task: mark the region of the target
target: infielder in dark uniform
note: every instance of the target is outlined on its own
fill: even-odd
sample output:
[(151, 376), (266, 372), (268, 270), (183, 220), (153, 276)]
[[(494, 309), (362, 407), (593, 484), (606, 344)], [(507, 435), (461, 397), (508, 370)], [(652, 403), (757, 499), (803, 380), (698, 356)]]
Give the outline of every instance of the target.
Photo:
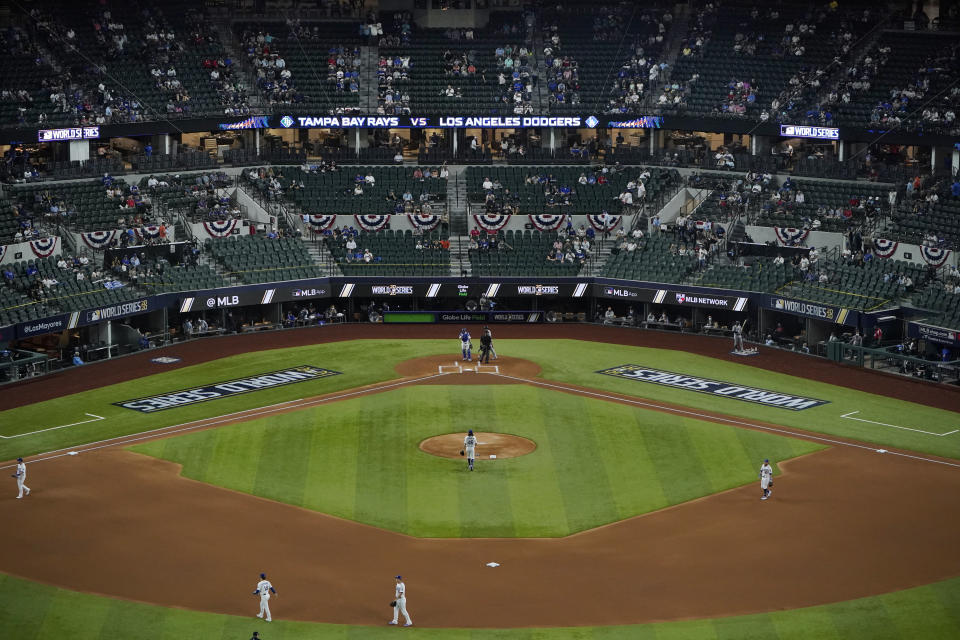
[(489, 364), (490, 355), (492, 350), (492, 336), (490, 330), (484, 326), (484, 330), (480, 340), (481, 342), (480, 353), (478, 362), (480, 363)]

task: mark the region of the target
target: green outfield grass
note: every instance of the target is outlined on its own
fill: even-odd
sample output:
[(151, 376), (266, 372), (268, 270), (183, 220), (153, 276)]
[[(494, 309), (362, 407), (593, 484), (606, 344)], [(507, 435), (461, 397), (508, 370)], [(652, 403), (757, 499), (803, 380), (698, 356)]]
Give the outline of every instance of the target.
[[(909, 428), (939, 433), (960, 429), (960, 414), (925, 406), (924, 401), (943, 391), (935, 385), (925, 386), (912, 403), (752, 367), (749, 358), (744, 358), (743, 363), (723, 361), (686, 352), (571, 340), (499, 340), (497, 346), (498, 352), (532, 360), (541, 365), (543, 378), (686, 406), (695, 411), (699, 409), (850, 438), (873, 443), (960, 459), (960, 432), (942, 437), (842, 418), (843, 414), (860, 411), (857, 417)], [(664, 370), (830, 401), (828, 405), (797, 411), (763, 406), (748, 402), (598, 374), (594, 372), (623, 364), (637, 364)]]
[[(763, 458), (781, 461), (822, 448), (812, 442), (726, 426), (525, 385), (409, 386), (337, 403), (137, 445), (133, 450), (183, 464), (183, 474), (190, 478), (421, 537), (461, 537), (562, 536), (755, 481)], [(464, 432), (469, 428), (515, 434), (532, 439), (539, 447), (531, 454), (513, 459), (479, 460), (474, 473), (468, 473), (462, 460), (439, 458), (418, 450), (420, 441), (441, 433)]]
[(171, 609), (68, 591), (0, 574), (0, 627), (7, 638), (19, 640), (200, 640), (246, 640), (258, 629), (266, 640), (343, 640), (357, 638), (376, 640), (398, 636), (438, 640), (715, 640), (811, 640), (945, 640), (960, 637), (960, 578), (884, 595), (810, 608), (746, 616), (644, 625), (539, 629), (482, 629), (476, 630), (370, 627), (288, 622), (278, 619), (269, 624), (255, 619)]
[[(0, 460), (31, 454), (268, 405), (357, 387), (399, 377), (394, 368), (397, 363), (420, 356), (450, 352), (453, 341), (401, 341), (365, 340), (334, 343), (247, 353), (176, 370), (165, 370), (163, 365), (145, 364), (145, 368), (157, 374), (122, 383), (0, 412), (0, 435), (8, 436), (89, 419), (83, 413), (104, 416), (105, 420), (13, 439), (0, 440)], [(311, 365), (341, 372), (339, 375), (147, 414), (112, 405), (116, 402), (274, 371), (296, 365)], [(96, 365), (87, 370), (92, 376), (96, 371)], [(0, 392), (15, 394), (16, 388)]]
[[(751, 367), (747, 358), (742, 365), (684, 352), (569, 340), (498, 340), (497, 349), (503, 354), (527, 358), (540, 364), (545, 378), (732, 415), (749, 420), (760, 420), (885, 445), (960, 459), (960, 433), (941, 437), (841, 418), (843, 414), (859, 410), (858, 417), (941, 434), (960, 427), (960, 415), (924, 406), (924, 393), (939, 393), (933, 385), (912, 403), (820, 383)], [(0, 412), (0, 435), (7, 436), (84, 420), (86, 412), (104, 416), (105, 420), (19, 438), (0, 440), (0, 460), (41, 452), (294, 399), (356, 387), (397, 377), (394, 364), (416, 356), (456, 352), (454, 340), (360, 340), (250, 353), (164, 373), (161, 365), (148, 365), (160, 373), (132, 381), (11, 410)], [(144, 415), (110, 403), (305, 364), (341, 371), (342, 375)], [(630, 363), (827, 400), (828, 405), (797, 412), (597, 374), (597, 370)], [(0, 393), (17, 393), (14, 388)]]

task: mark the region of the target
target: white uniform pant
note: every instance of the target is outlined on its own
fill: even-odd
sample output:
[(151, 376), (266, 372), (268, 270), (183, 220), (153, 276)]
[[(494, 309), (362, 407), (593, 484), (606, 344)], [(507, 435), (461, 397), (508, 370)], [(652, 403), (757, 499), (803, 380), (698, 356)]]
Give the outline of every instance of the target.
[(469, 447), (465, 449), (465, 457), (469, 460), (473, 460), (475, 456), (475, 452), (474, 448), (469, 448)]
[(271, 614), (268, 603), (270, 596), (268, 595), (262, 595), (260, 602), (260, 612), (258, 617), (264, 617), (268, 621), (272, 620)]
[(738, 350), (743, 351), (743, 339), (741, 334), (735, 333), (733, 336), (734, 346), (734, 350)]
[(412, 621), (407, 611), (406, 606), (405, 595), (396, 600), (396, 605), (394, 608), (394, 612), (393, 621), (394, 623), (398, 622), (399, 615), (402, 613), (404, 617), (407, 624), (412, 624)]
[(25, 491), (29, 495), (30, 489), (25, 484), (25, 477), (21, 476), (17, 476), (18, 493), (18, 497), (22, 497)]
[(764, 492), (765, 491), (767, 490), (770, 482), (770, 478), (765, 477), (760, 479), (761, 488)]

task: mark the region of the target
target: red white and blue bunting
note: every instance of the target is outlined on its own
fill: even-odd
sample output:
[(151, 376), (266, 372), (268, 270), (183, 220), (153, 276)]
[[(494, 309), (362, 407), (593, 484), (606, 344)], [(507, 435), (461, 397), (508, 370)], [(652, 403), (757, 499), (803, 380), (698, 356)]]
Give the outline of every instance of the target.
[(878, 238), (874, 240), (874, 252), (876, 256), (887, 259), (893, 257), (899, 245), (898, 242), (886, 239)]
[(160, 237), (160, 225), (148, 225), (135, 229), (136, 234), (142, 239), (147, 240), (153, 240)]
[(332, 227), (336, 220), (337, 215), (316, 215), (308, 214), (303, 216), (304, 222), (306, 222), (310, 230), (316, 233), (320, 233)]
[(83, 241), (88, 247), (94, 250), (105, 250), (117, 238), (120, 232), (117, 230), (104, 231), (84, 232), (80, 234)]
[(473, 215), (476, 224), (482, 229), (489, 232), (498, 230), (504, 227), (510, 219), (510, 215), (498, 214)]
[(363, 230), (369, 232), (374, 232), (385, 228), (390, 220), (390, 215), (354, 215), (355, 218), (359, 227)]
[(921, 255), (926, 263), (936, 268), (940, 268), (945, 264), (952, 252), (952, 250), (933, 247), (921, 246)]
[(602, 233), (611, 231), (617, 227), (622, 221), (622, 215), (612, 215), (608, 214), (605, 221), (603, 214), (600, 215), (588, 215), (587, 218), (592, 227), (597, 231)]
[(441, 216), (432, 214), (408, 214), (411, 225), (415, 228), (425, 232), (434, 230), (441, 223)]
[(223, 238), (231, 235), (240, 220), (234, 219), (232, 220), (203, 222), (203, 226), (209, 236), (215, 238)]
[(809, 234), (809, 230), (793, 228), (781, 228), (775, 227), (774, 230), (778, 241), (781, 245), (788, 246), (799, 246), (805, 241)]
[(541, 215), (530, 215), (529, 218), (534, 227), (541, 231), (553, 231), (559, 229), (565, 221), (567, 215), (561, 214), (545, 214)]
[(30, 247), (35, 256), (41, 258), (46, 258), (50, 256), (55, 252), (57, 245), (58, 237), (50, 237), (42, 239), (30, 241)]

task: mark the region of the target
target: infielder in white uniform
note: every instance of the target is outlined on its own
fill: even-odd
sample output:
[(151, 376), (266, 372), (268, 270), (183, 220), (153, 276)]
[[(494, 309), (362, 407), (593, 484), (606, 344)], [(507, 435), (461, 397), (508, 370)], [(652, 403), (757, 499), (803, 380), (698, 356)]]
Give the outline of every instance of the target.
[(478, 443), (477, 439), (472, 430), (469, 430), (467, 435), (464, 440), (464, 450), (468, 463), (468, 471), (474, 471), (475, 448)]
[(773, 470), (768, 459), (765, 459), (763, 465), (761, 466), (759, 475), (762, 492), (761, 500), (767, 500), (772, 493), (773, 480), (772, 482)]
[(22, 457), (18, 457), (17, 462), (16, 473), (10, 476), (16, 478), (18, 487), (18, 494), (17, 499), (21, 499), (25, 495), (30, 495), (30, 488), (25, 485), (26, 471), (26, 467)]
[(408, 627), (412, 625), (412, 621), (406, 609), (406, 596), (405, 585), (402, 581), (402, 576), (396, 575), (395, 598), (395, 602), (393, 620), (388, 623), (394, 625), (398, 624), (399, 613), (402, 613), (406, 621), (404, 626)]
[(277, 595), (276, 591), (269, 580), (267, 580), (265, 573), (260, 573), (260, 581), (256, 584), (256, 589), (252, 594), (260, 596), (260, 611), (257, 618), (265, 618), (267, 622), (272, 621), (269, 605), (269, 600), (272, 594)]
[(743, 328), (738, 320), (734, 324), (732, 329), (733, 333), (734, 351), (743, 351), (744, 349), (742, 334)]

